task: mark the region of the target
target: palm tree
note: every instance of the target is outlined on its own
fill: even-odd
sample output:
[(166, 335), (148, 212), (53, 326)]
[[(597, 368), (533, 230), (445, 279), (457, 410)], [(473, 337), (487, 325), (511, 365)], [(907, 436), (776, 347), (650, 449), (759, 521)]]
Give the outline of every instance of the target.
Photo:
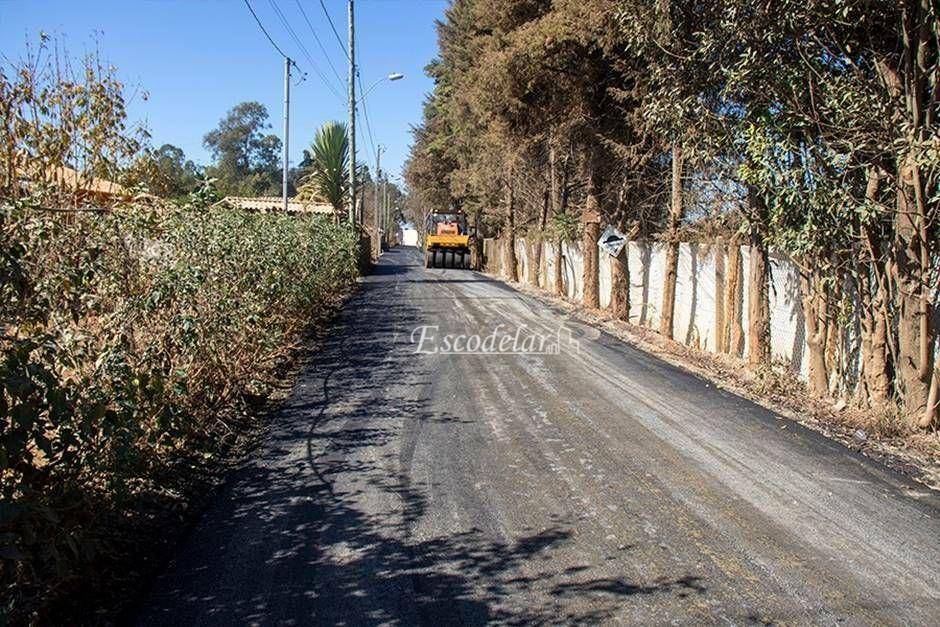
[(319, 128), (311, 145), (312, 161), (308, 172), (302, 180), (302, 184), (297, 194), (302, 198), (317, 197), (332, 205), (337, 214), (341, 214), (348, 194), (348, 181), (349, 147), (346, 125), (336, 121), (329, 121)]

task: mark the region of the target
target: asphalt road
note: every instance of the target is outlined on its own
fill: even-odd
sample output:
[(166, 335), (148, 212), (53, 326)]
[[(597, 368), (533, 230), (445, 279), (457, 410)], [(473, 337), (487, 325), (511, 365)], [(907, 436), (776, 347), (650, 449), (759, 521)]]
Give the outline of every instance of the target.
[[(940, 619), (940, 499), (921, 487), (804, 428), (622, 343), (476, 272), (423, 269), (415, 249), (398, 249), (387, 254), (343, 312), (326, 344), (313, 355), (262, 448), (207, 511), (145, 600), (135, 622), (144, 625), (321, 624), (636, 623), (763, 623), (936, 624)], [(441, 354), (445, 335), (478, 334), (481, 342), (497, 330), (490, 346), (505, 353)]]

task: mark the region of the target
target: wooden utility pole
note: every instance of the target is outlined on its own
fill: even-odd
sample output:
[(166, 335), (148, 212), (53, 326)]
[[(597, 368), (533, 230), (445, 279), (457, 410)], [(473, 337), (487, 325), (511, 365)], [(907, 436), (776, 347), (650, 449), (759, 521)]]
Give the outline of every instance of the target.
[(288, 180), (289, 158), (289, 113), (290, 91), (290, 77), (291, 59), (285, 56), (284, 59), (284, 109), (283, 132), (284, 136), (283, 147), (282, 190), (282, 195), (283, 211), (286, 213), (288, 209)]
[(350, 201), (348, 217), (351, 224), (355, 222), (356, 198), (356, 114), (355, 79), (356, 72), (355, 61), (354, 14), (354, 0), (348, 0), (348, 40), (349, 62), (348, 86), (349, 132), (349, 195)]
[(381, 253), (381, 232), (380, 228), (381, 216), (379, 185), (379, 180), (381, 173), (380, 160), (383, 146), (379, 145), (376, 150), (376, 169), (373, 187), (375, 196), (374, 201), (374, 218), (373, 216), (375, 235), (375, 239), (373, 247), (375, 257), (378, 258)]

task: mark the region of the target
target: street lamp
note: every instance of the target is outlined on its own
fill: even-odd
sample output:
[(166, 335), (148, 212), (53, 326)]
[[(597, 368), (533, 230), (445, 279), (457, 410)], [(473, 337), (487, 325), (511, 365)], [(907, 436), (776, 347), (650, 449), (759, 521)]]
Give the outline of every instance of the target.
[(373, 90), (376, 86), (385, 81), (397, 81), (405, 78), (405, 75), (401, 73), (393, 72), (377, 80), (365, 90), (360, 96), (357, 104), (363, 100), (367, 94)]
[(355, 79), (360, 77), (354, 61), (353, 10), (353, 0), (349, 0), (349, 24), (350, 28), (349, 37), (350, 54), (349, 81), (349, 132), (350, 138), (349, 147), (350, 157), (349, 180), (349, 193), (350, 197), (349, 216), (350, 223), (354, 223), (356, 208), (356, 108), (369, 92), (373, 90), (376, 86), (384, 81), (397, 81), (403, 79), (405, 75), (397, 72), (390, 73), (376, 81), (360, 94), (357, 100), (355, 93)]

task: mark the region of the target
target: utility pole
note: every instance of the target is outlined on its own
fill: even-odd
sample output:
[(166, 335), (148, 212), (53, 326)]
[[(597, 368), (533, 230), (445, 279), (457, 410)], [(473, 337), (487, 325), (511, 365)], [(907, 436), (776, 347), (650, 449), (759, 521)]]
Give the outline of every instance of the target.
[(391, 241), (390, 232), (391, 223), (389, 213), (388, 193), (387, 182), (387, 176), (382, 181), (384, 213), (383, 220), (385, 227), (385, 238), (389, 248)]
[(285, 56), (284, 77), (284, 120), (283, 161), (282, 184), (282, 195), (283, 209), (286, 214), (288, 208), (288, 185), (289, 151), (289, 111), (290, 89), (290, 75), (291, 59)]
[(348, 215), (350, 223), (354, 225), (356, 206), (356, 127), (355, 74), (356, 70), (355, 66), (354, 13), (354, 0), (348, 0), (348, 39), (349, 61), (348, 89), (349, 111), (349, 160), (350, 164), (349, 179), (350, 191), (349, 189), (350, 205)]
[(375, 197), (374, 210), (374, 225), (376, 233), (376, 237), (377, 247), (376, 256), (381, 254), (380, 212), (380, 208), (379, 179), (381, 175), (380, 160), (383, 146), (379, 145), (376, 150), (376, 169), (374, 183), (374, 193)]
[(392, 208), (388, 206), (388, 177), (386, 176), (382, 181), (382, 194), (385, 198), (385, 241), (388, 242), (388, 247), (392, 248), (392, 217), (389, 211)]

